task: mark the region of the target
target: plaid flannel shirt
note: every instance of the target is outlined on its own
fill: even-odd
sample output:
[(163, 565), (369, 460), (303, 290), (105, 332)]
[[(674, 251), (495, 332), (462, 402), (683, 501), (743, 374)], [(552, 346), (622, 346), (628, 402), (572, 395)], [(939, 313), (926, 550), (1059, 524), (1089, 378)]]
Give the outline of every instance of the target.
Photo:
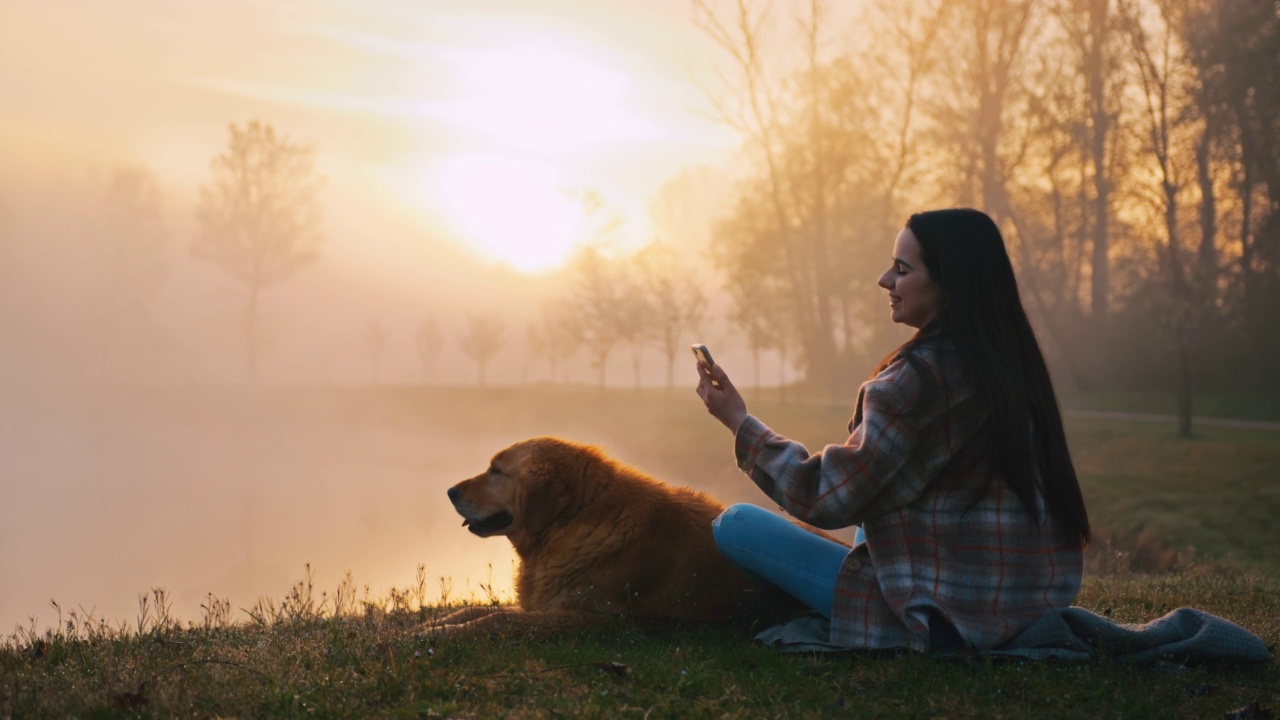
[[(811, 455), (802, 445), (778, 435), (754, 417), (748, 417), (735, 436), (738, 465), (788, 514), (827, 530), (861, 524), (866, 539), (849, 553), (837, 576), (830, 641), (848, 647), (930, 649), (930, 614), (948, 619), (968, 646), (985, 649), (1001, 645), (1050, 609), (1070, 606), (1079, 590), (1083, 568), (1082, 548), (1062, 540), (1041, 506), (1039, 526), (1006, 482), (988, 476), (989, 465), (974, 453), (970, 442), (985, 422), (951, 344), (940, 340), (915, 346), (918, 367), (900, 357), (861, 387), (848, 441)], [(936, 391), (926, 396), (921, 372), (930, 372)]]

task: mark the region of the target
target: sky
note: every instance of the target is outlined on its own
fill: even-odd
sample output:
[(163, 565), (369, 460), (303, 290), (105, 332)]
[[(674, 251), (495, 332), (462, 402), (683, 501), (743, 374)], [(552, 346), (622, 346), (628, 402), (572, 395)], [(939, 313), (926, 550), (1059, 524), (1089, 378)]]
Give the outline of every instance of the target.
[[(271, 292), (262, 313), (282, 338), (264, 362), (264, 378), (306, 381), (367, 379), (367, 360), (351, 345), (370, 321), (385, 324), (397, 335), (382, 377), (404, 381), (421, 377), (410, 335), (428, 312), (439, 316), (452, 339), (467, 312), (506, 313), (516, 340), (557, 286), (553, 274), (600, 224), (585, 217), (582, 198), (592, 192), (625, 222), (609, 241), (623, 253), (659, 237), (691, 247), (692, 262), (713, 273), (705, 248), (655, 223), (651, 205), (661, 188), (682, 175), (698, 179), (681, 198), (708, 222), (721, 209), (741, 139), (712, 116), (705, 88), (715, 86), (720, 52), (694, 23), (690, 0), (417, 0), (231, 0), (223, 2), (53, 0), (39, 3), (0, 2), (0, 243), (27, 243), (26, 259), (9, 252), (10, 276), (37, 289), (33, 294), (14, 287), (52, 345), (71, 346), (83, 334), (84, 298), (61, 292), (52, 300), (41, 290), (69, 282), (75, 267), (90, 272), (68, 238), (92, 238), (93, 218), (84, 210), (115, 167), (139, 165), (155, 174), (163, 191), (167, 277), (152, 311), (169, 344), (199, 359), (198, 378), (230, 378), (236, 371), (236, 353), (205, 349), (224, 334), (237, 286), (192, 256), (199, 190), (211, 180), (210, 160), (227, 146), (228, 127), (260, 119), (295, 141), (312, 144), (326, 184), (321, 196), (325, 240), (318, 263)], [(447, 382), (470, 382), (476, 372), (452, 342), (441, 360)], [(527, 358), (513, 351), (496, 358), (489, 376), (509, 381), (528, 375)], [(665, 377), (655, 362), (652, 381)]]
[[(330, 223), (340, 230), (358, 223), (344, 216), (380, 213), (525, 269), (541, 269), (563, 258), (583, 224), (573, 193), (589, 187), (602, 193), (629, 218), (633, 244), (648, 240), (646, 204), (658, 187), (682, 167), (723, 161), (737, 141), (727, 129), (707, 119), (705, 96), (693, 78), (710, 79), (711, 47), (693, 24), (687, 0), (545, 0), (537, 3), (500, 0), (311, 0), (206, 2), (55, 0), (46, 3), (0, 3), (0, 147), (11, 161), (8, 174), (32, 177), (121, 162), (145, 164), (168, 183), (178, 202), (192, 201), (213, 156), (225, 143), (226, 125), (261, 118), (295, 139), (316, 144), (320, 169), (329, 180)], [(404, 249), (363, 241), (358, 249), (334, 246), (354, 263), (402, 265)]]

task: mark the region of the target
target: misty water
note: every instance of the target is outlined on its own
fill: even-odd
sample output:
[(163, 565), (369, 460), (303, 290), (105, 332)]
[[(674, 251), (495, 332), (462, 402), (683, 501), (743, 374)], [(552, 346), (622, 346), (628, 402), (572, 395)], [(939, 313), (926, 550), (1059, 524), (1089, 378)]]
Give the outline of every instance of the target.
[(208, 594), (229, 599), (237, 619), (263, 595), (279, 601), (312, 564), (316, 592), (333, 591), (347, 572), (375, 598), (412, 583), (419, 564), (426, 567), (429, 600), (439, 598), (441, 577), (452, 583), (452, 599), (483, 598), (481, 582), (509, 596), (514, 555), (504, 538), (480, 539), (467, 533), (445, 496), (448, 486), (483, 470), (492, 454), (518, 438), (557, 430), (583, 441), (608, 443), (602, 429), (518, 426), (495, 414), (490, 429), (450, 424), (450, 408), (420, 397), (399, 398), (395, 391), (278, 389), (255, 391), (235, 388), (9, 390), (0, 437), (0, 471), (7, 484), (0, 519), (0, 625), (8, 634), (16, 625), (45, 627), (59, 619), (50, 601), (115, 622), (137, 618), (138, 595), (158, 586), (168, 591), (178, 618), (197, 621)]

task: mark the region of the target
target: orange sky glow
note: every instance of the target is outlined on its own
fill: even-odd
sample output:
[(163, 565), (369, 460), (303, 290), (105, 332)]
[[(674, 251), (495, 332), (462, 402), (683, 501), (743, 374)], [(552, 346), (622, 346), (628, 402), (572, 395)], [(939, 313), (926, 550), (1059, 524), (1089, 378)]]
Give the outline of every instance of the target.
[[(45, 3), (9, 3), (0, 9), (0, 149), (14, 161), (2, 181), (26, 181), (55, 167), (70, 172), (122, 162), (147, 165), (181, 198), (191, 201), (208, 174), (208, 161), (225, 143), (226, 124), (262, 118), (294, 138), (315, 142), (330, 191), (325, 200), (337, 238), (350, 226), (367, 227), (369, 213), (404, 216), (407, 222), (527, 271), (554, 267), (583, 237), (582, 213), (573, 192), (596, 189), (628, 218), (626, 241), (637, 245), (651, 238), (645, 206), (659, 185), (685, 166), (721, 161), (737, 142), (728, 131), (705, 118), (705, 98), (693, 78), (711, 50), (692, 23), (686, 0), (595, 2), (572, 0), (541, 2), (431, 0), (185, 3), (156, 0), (55, 0)], [(356, 248), (337, 242), (331, 250), (356, 262), (395, 265), (404, 247), (381, 248), (365, 237)]]

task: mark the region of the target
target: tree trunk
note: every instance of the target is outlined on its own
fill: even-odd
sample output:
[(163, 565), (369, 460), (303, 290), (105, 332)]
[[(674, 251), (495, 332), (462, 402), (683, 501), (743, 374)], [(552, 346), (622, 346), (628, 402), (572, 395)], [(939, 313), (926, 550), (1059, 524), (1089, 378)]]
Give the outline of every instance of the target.
[(258, 337), (258, 300), (260, 287), (255, 283), (250, 285), (245, 320), (245, 328), (247, 344), (246, 355), (246, 384), (252, 386), (257, 384), (257, 370), (259, 346)]
[(1185, 318), (1179, 318), (1175, 328), (1179, 367), (1178, 412), (1178, 435), (1185, 438), (1192, 437), (1192, 383), (1191, 352)]
[(1098, 329), (1105, 323), (1109, 313), (1109, 187), (1106, 162), (1106, 143), (1110, 122), (1106, 106), (1105, 70), (1103, 64), (1103, 52), (1109, 13), (1107, 0), (1093, 0), (1089, 7), (1092, 42), (1089, 50), (1086, 80), (1089, 86), (1089, 98), (1092, 124), (1090, 140), (1090, 157), (1092, 168), (1094, 190), (1090, 312)]
[(1211, 140), (1210, 129), (1206, 126), (1196, 150), (1197, 176), (1201, 194), (1200, 211), (1200, 222), (1201, 234), (1197, 261), (1196, 284), (1196, 307), (1198, 313), (1209, 313), (1216, 303), (1217, 264), (1216, 239), (1217, 222), (1215, 193), (1210, 161)]
[(1192, 385), (1192, 374), (1189, 336), (1190, 330), (1191, 298), (1182, 265), (1177, 217), (1177, 186), (1167, 179), (1164, 184), (1165, 200), (1165, 215), (1174, 320), (1174, 340), (1178, 363), (1178, 380), (1176, 394), (1178, 417), (1178, 436), (1190, 438), (1192, 431), (1192, 405), (1191, 401)]

